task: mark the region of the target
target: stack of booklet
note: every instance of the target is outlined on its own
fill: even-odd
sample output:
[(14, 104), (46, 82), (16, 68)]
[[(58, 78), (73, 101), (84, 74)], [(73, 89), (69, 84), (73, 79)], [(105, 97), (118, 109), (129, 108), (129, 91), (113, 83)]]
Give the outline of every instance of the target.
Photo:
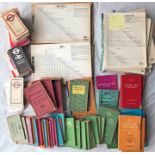
[(96, 95), (97, 103), (98, 115), (99, 115), (105, 118), (105, 124), (104, 139), (104, 143), (106, 143), (108, 148), (117, 148), (118, 146), (118, 123), (119, 111), (118, 107), (119, 103), (119, 92), (117, 79), (117, 75), (106, 75), (104, 76), (96, 76), (96, 85), (97, 91)]
[(44, 116), (53, 112), (55, 112), (59, 113), (59, 112), (63, 113), (63, 108), (62, 91), (62, 79), (40, 79), (42, 80), (34, 81), (30, 84), (32, 85), (30, 85), (24, 89), (24, 95), (27, 101), (33, 108), (35, 112), (37, 117), (39, 118), (44, 117)]
[(104, 142), (105, 143), (106, 143), (108, 148), (117, 148), (125, 152), (137, 152), (144, 151), (144, 146), (147, 146), (146, 128), (146, 124), (147, 125), (145, 121), (146, 117), (142, 108), (142, 98), (144, 81), (143, 80), (143, 76), (139, 74), (125, 74), (120, 76), (120, 86), (118, 86), (118, 84), (117, 79), (118, 79), (117, 75), (112, 75), (96, 76), (96, 82), (97, 94), (96, 92), (98, 111), (98, 115), (104, 117), (105, 119)]
[(121, 151), (128, 152), (143, 152), (144, 150), (144, 146), (147, 145), (146, 130), (145, 115), (142, 109), (121, 109), (120, 112), (119, 120), (118, 133), (119, 137), (118, 138), (118, 147)]
[[(62, 3), (40, 4), (32, 4), (33, 27), (32, 36), (32, 41), (29, 49), (31, 54), (31, 64), (27, 54), (27, 39), (29, 32), (20, 17), (16, 9), (12, 9), (2, 14), (3, 20), (7, 26), (9, 33), (15, 44), (8, 43), (12, 46), (7, 53), (7, 60), (13, 77), (4, 85), (7, 98), (9, 114), (7, 118), (8, 125), (12, 139), (15, 143), (22, 144), (30, 144), (41, 147), (47, 148), (57, 146), (62, 146), (83, 149), (91, 149), (100, 144), (106, 143), (108, 148), (118, 148), (122, 151), (144, 151), (144, 144), (146, 147), (146, 129), (145, 115), (143, 110), (142, 103), (144, 80), (144, 75), (149, 73), (155, 61), (155, 55), (153, 37), (153, 25), (151, 18), (147, 18), (144, 10), (140, 10), (127, 13), (110, 13), (104, 14), (103, 23), (103, 30), (104, 38), (103, 43), (102, 66), (102, 71), (129, 73), (118, 76), (116, 74), (100, 76), (96, 76), (96, 87), (97, 91), (96, 95), (97, 107), (96, 106), (94, 90), (94, 84), (92, 76), (91, 33), (91, 24), (92, 20), (91, 15), (92, 7), (92, 3)], [(25, 112), (28, 104), (35, 112), (29, 116)], [(14, 34), (19, 32), (23, 35), (20, 36)], [(118, 83), (119, 76), (120, 80)]]
[(65, 135), (65, 134), (64, 113), (55, 113), (53, 114), (52, 114), (46, 118), (39, 119), (39, 118), (27, 116), (22, 116), (18, 114), (7, 117), (8, 125), (10, 130), (11, 136), (14, 142), (20, 144), (30, 144), (41, 147), (48, 148), (46, 147), (60, 146), (64, 145)]
[(148, 17), (146, 12), (144, 11), (146, 10), (135, 10), (137, 11), (127, 12), (123, 12), (105, 13), (103, 16), (103, 50), (101, 66), (101, 70), (103, 71), (121, 73), (127, 73), (148, 74), (151, 72), (152, 66), (155, 62), (155, 50), (153, 38), (153, 32), (154, 26), (152, 20)]
[(18, 144), (29, 144), (34, 145), (40, 147), (47, 148), (57, 146), (64, 146), (82, 149), (90, 149), (94, 148), (98, 144), (103, 144), (104, 140), (104, 138), (105, 118), (101, 116), (90, 115), (81, 119), (75, 119), (75, 118), (71, 116), (65, 117), (63, 113), (54, 113), (50, 115), (51, 116), (40, 118), (40, 119), (33, 116), (26, 116), (20, 115), (18, 114), (7, 117), (8, 124), (13, 141)]
[(23, 22), (20, 16), (19, 10), (17, 8), (13, 8), (13, 9), (3, 11), (1, 14), (1, 17), (6, 26), (8, 30), (9, 37), (9, 41), (10, 45), (12, 48), (16, 46), (26, 45), (30, 43), (30, 40), (28, 38), (30, 34), (29, 35), (29, 31)]

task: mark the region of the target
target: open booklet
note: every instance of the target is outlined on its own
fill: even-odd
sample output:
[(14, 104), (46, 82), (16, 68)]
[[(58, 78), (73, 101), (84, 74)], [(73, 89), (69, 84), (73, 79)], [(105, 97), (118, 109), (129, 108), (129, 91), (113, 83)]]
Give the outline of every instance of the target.
[(47, 43), (62, 43), (77, 42), (90, 41), (91, 39), (91, 11), (92, 3), (53, 3), (47, 4), (41, 3), (43, 4), (38, 3), (40, 4), (33, 4), (32, 7), (33, 23), (32, 40), (32, 44)]
[(90, 44), (91, 43), (88, 42), (74, 43), (52, 44), (49, 44), (31, 45), (31, 56), (32, 64), (34, 68), (34, 72), (32, 75), (33, 80), (37, 80), (44, 77), (59, 77), (64, 78), (65, 81), (74, 79), (78, 79), (86, 77), (92, 77), (91, 60), (91, 49)]

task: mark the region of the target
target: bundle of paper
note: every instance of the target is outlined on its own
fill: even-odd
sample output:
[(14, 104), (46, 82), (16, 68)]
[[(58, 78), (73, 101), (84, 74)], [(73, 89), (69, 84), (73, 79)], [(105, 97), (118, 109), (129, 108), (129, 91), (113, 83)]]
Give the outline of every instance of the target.
[(4, 86), (5, 92), (6, 93), (8, 106), (9, 112), (13, 113), (16, 112), (22, 112), (24, 109), (24, 105), (23, 90), (24, 87), (23, 78), (11, 78), (9, 81), (8, 80)]
[(26, 56), (22, 47), (14, 47), (16, 48), (9, 49), (7, 53), (6, 59), (7, 61), (13, 76), (15, 77), (19, 77), (19, 76), (21, 77), (29, 75), (32, 71), (32, 69), (30, 65)]
[(7, 28), (9, 32), (9, 36), (10, 44), (12, 48), (18, 46), (18, 45), (22, 46), (27, 44), (30, 43), (30, 40), (26, 38), (29, 36), (29, 31), (25, 25), (24, 24), (19, 15), (19, 13), (18, 9), (13, 9), (15, 8), (8, 10), (7, 10), (1, 13), (1, 17)]
[[(94, 93), (94, 88), (92, 78), (82, 78), (84, 79), (73, 80), (67, 81), (67, 84), (69, 96), (69, 110), (71, 110), (74, 117), (78, 118), (82, 118), (88, 115), (95, 115), (96, 113), (96, 105)], [(80, 102), (82, 105), (79, 107)], [(84, 85), (83, 83), (84, 81)], [(86, 86), (85, 84), (86, 82)], [(75, 101), (76, 99), (76, 103)]]
[(142, 75), (138, 75), (129, 74), (125, 75), (121, 75), (121, 80), (120, 78), (121, 83), (120, 90), (120, 98), (119, 107), (122, 108), (129, 108), (133, 109), (136, 108), (140, 108), (142, 103), (143, 84), (143, 77)]
[(145, 116), (143, 110), (139, 109), (122, 109), (120, 112), (121, 115), (119, 117), (118, 134), (118, 147), (121, 151), (126, 152), (144, 152), (144, 146), (146, 141), (145, 126), (146, 125), (145, 120)]
[(24, 90), (24, 94), (27, 100), (27, 102), (31, 104), (36, 114), (39, 118), (44, 116), (52, 112), (57, 113), (61, 113), (63, 112), (63, 108), (62, 91), (62, 79), (40, 79), (42, 80), (33, 81), (30, 86), (29, 86)]
[(153, 24), (151, 18), (146, 18), (146, 12), (143, 10), (139, 11), (137, 11), (125, 13), (120, 12), (112, 13), (107, 13), (103, 15), (103, 48), (101, 70), (103, 71), (121, 73), (129, 73), (146, 74), (150, 73), (152, 66), (153, 63), (154, 65), (155, 55), (155, 51), (153, 39)]
[(41, 78), (50, 77), (60, 77), (64, 79), (64, 81), (88, 77), (92, 77), (91, 60), (91, 47), (89, 42), (77, 42), (75, 43), (52, 44), (45, 44), (31, 45), (30, 49), (31, 51), (31, 57), (32, 63), (34, 70), (33, 75), (32, 73), (33, 80), (37, 80)]
[(10, 131), (13, 141), (17, 143), (23, 143), (30, 144), (41, 147), (47, 148), (51, 147), (64, 145), (64, 141), (65, 141), (64, 137), (65, 135), (64, 118), (64, 114), (60, 113), (59, 114), (55, 114), (50, 116), (46, 118), (39, 119), (35, 117), (31, 117), (16, 115), (10, 116), (7, 118)]
[(33, 25), (32, 38), (32, 42), (33, 44), (58, 43), (67, 43), (80, 42), (91, 41), (91, 23), (92, 19), (91, 16), (92, 7), (92, 3), (47, 3), (49, 4), (41, 3), (37, 3), (32, 5)]

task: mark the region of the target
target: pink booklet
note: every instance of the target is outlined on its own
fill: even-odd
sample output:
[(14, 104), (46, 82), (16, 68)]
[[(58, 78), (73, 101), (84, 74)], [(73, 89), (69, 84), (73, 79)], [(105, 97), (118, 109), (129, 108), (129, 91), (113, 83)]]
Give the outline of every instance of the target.
[(28, 136), (29, 144), (33, 144), (33, 137), (31, 123), (31, 118), (30, 117), (26, 117), (25, 120), (26, 120), (26, 124), (28, 133)]
[(113, 90), (118, 89), (117, 79), (117, 75), (105, 75), (103, 76), (96, 76), (96, 85), (97, 89), (109, 89)]
[(55, 144), (55, 136), (54, 133), (55, 135), (54, 131), (55, 133), (54, 128), (53, 118), (49, 118), (49, 122), (50, 132), (50, 144), (52, 148)]
[(55, 145), (58, 146), (58, 141), (57, 132), (56, 123), (56, 119), (53, 119), (53, 125), (54, 135)]

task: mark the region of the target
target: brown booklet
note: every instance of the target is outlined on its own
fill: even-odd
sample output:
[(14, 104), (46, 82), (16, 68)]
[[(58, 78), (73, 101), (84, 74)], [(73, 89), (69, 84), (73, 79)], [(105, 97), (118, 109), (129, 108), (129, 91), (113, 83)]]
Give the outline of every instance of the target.
[(17, 9), (9, 9), (11, 10), (7, 10), (3, 12), (2, 12), (1, 16), (3, 21), (5, 24), (12, 38), (15, 42), (17, 42), (29, 36), (29, 31), (22, 21), (19, 16), (18, 11)]

